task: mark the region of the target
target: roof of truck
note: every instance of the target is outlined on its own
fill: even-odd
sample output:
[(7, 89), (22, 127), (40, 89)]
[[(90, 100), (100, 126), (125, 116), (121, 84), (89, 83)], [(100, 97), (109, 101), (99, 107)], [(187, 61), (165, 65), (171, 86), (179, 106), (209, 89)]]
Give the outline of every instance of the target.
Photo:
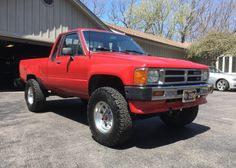
[(115, 32), (104, 30), (97, 29), (91, 28), (75, 28), (77, 29), (72, 29), (62, 33), (60, 34), (66, 34), (74, 32), (90, 31), (104, 32), (116, 34), (121, 34), (126, 36), (126, 35), (122, 33), (118, 33), (117, 31), (117, 33)]

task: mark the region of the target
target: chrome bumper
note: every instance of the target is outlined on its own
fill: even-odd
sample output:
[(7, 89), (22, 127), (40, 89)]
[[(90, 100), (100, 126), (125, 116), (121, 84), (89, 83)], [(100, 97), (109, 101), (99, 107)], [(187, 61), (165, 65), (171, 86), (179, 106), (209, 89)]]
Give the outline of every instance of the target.
[[(204, 96), (208, 95), (208, 94), (213, 92), (213, 85), (209, 84), (198, 84), (198, 85), (170, 86), (154, 86), (156, 87), (149, 86), (145, 87), (131, 86), (126, 86), (125, 88), (126, 98), (129, 100), (141, 100), (145, 101), (158, 100), (162, 100), (181, 99), (183, 96), (183, 91), (186, 90), (196, 90), (197, 92), (197, 97)], [(161, 92), (164, 93), (160, 96), (155, 96), (156, 91), (157, 92)]]

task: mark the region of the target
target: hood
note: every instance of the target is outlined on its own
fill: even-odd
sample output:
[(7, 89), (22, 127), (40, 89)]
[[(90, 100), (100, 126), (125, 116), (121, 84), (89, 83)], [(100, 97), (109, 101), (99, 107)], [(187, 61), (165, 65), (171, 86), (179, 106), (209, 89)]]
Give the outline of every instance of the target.
[(113, 62), (118, 63), (119, 61), (126, 62), (129, 64), (137, 64), (137, 66), (144, 67), (148, 67), (153, 68), (151, 67), (166, 68), (174, 68), (193, 69), (208, 69), (208, 66), (196, 63), (189, 61), (178, 59), (168, 58), (155, 56), (137, 55), (128, 54), (118, 53), (102, 52), (98, 52), (96, 53), (92, 53), (92, 58), (93, 56), (97, 57), (101, 57), (113, 60), (110, 62)]

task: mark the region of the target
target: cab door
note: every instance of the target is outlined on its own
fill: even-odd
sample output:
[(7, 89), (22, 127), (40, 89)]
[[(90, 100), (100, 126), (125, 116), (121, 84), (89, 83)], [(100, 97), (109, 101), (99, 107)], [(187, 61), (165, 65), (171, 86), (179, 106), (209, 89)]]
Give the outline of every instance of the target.
[(84, 82), (86, 78), (85, 72), (87, 72), (86, 66), (88, 61), (88, 59), (85, 55), (82, 47), (80, 38), (78, 33), (76, 32), (74, 33), (66, 34), (63, 38), (61, 44), (61, 46), (57, 54), (57, 56), (53, 63), (54, 68), (53, 69), (56, 75), (56, 80), (54, 79), (55, 82), (57, 82), (56, 87), (56, 89), (64, 93), (69, 96), (81, 96), (82, 92), (86, 89), (82, 89), (87, 85)]
[(47, 78), (47, 83), (46, 85), (49, 90), (58, 91), (61, 87), (61, 83), (63, 80), (62, 72), (61, 67), (62, 69), (61, 63), (58, 57), (58, 55), (60, 48), (63, 37), (63, 35), (62, 35), (60, 36), (59, 36), (54, 47), (49, 59), (48, 62), (46, 70)]
[[(72, 53), (68, 54), (62, 54), (63, 57), (63, 55), (67, 57), (68, 57), (65, 69), (64, 68), (64, 73), (66, 81), (66, 86), (65, 88), (67, 93), (72, 96), (77, 96), (81, 98), (82, 98), (86, 97), (88, 93), (87, 92), (88, 82), (87, 77), (88, 79), (88, 67), (90, 59), (89, 58), (85, 53), (83, 49), (81, 38), (79, 33), (75, 33), (68, 35), (65, 39), (63, 44), (61, 50), (66, 49), (71, 49)], [(63, 51), (60, 52), (63, 53)]]

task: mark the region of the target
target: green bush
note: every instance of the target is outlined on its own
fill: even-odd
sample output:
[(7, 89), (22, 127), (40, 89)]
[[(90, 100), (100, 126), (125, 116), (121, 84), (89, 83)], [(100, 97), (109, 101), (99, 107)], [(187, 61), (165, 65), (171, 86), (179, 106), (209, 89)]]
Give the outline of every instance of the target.
[(206, 36), (198, 41), (194, 43), (188, 48), (187, 55), (188, 59), (201, 59), (216, 60), (217, 57), (223, 54), (227, 54), (236, 55), (236, 34), (228, 33), (211, 33)]

